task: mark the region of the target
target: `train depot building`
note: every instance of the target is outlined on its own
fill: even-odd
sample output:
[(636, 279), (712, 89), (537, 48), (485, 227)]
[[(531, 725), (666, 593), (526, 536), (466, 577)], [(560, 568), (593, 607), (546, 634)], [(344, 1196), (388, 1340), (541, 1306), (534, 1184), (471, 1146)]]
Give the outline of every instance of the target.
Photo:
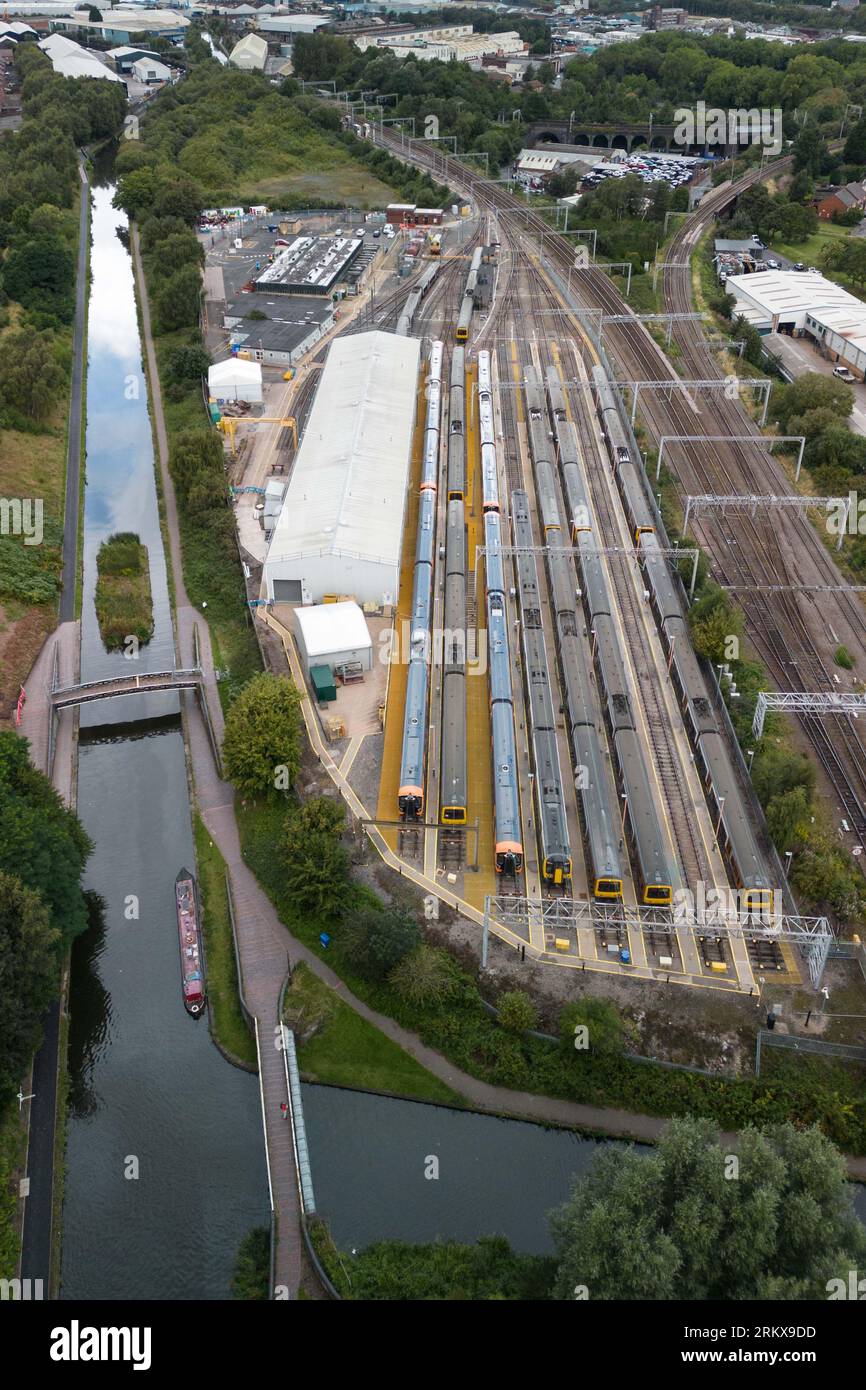
[(376, 330), (336, 339), (330, 350), (264, 565), (262, 594), (271, 604), (320, 604), (326, 597), (343, 596), (380, 609), (394, 604), (399, 585), (403, 531), (416, 412), (420, 342)]
[(256, 290), (270, 294), (328, 296), (341, 282), (345, 281), (350, 267), (359, 255), (363, 246), (363, 237), (334, 235), (321, 237), (298, 236), (276, 256), (273, 262), (258, 275), (255, 281)]
[(863, 302), (836, 283), (815, 272), (779, 272), (730, 276), (724, 288), (735, 297), (737, 314), (741, 315), (762, 334), (775, 333), (808, 338), (825, 358), (847, 368), (860, 380), (866, 379), (866, 307)]

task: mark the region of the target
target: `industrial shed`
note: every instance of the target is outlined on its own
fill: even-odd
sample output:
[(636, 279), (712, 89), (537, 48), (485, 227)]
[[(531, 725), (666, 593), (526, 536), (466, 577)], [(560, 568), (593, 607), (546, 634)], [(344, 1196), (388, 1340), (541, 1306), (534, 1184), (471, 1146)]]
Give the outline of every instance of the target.
[(294, 616), (299, 651), (307, 675), (313, 666), (327, 666), (333, 675), (335, 668), (351, 662), (359, 662), (364, 672), (372, 669), (372, 641), (363, 613), (357, 604), (351, 600), (296, 608)]
[(311, 604), (330, 594), (352, 595), (359, 603), (394, 603), (398, 592), (403, 532), (417, 396), (420, 344), (418, 340), (376, 331), (336, 339), (330, 350), (265, 562), (263, 578), (266, 596), (270, 601)]
[(217, 402), (243, 400), (255, 403), (262, 401), (262, 371), (259, 363), (232, 357), (209, 368), (208, 373), (208, 386), (209, 396)]
[(263, 71), (268, 54), (267, 44), (265, 40), (258, 35), (249, 33), (239, 40), (232, 50), (229, 56), (229, 62), (234, 66), (243, 70), (258, 70)]

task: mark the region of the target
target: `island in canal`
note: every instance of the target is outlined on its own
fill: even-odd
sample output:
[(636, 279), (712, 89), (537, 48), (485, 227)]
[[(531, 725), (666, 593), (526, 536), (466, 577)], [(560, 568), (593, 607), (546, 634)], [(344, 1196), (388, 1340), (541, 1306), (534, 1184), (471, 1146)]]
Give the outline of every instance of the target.
[(141, 646), (149, 642), (154, 630), (153, 609), (147, 550), (135, 532), (116, 533), (103, 542), (97, 555), (97, 578), (95, 605), (102, 640), (108, 650), (123, 649), (133, 637)]

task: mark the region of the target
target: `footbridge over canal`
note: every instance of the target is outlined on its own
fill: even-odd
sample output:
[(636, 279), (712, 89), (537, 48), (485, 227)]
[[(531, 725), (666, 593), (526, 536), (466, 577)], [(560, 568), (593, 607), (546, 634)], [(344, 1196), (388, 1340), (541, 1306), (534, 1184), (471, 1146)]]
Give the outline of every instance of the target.
[(56, 710), (78, 706), (89, 702), (135, 694), (159, 691), (192, 689), (201, 695), (203, 683), (203, 673), (200, 667), (158, 672), (147, 672), (111, 677), (70, 686), (53, 685), (49, 692), (51, 707)]
[(200, 665), (163, 671), (129, 673), (71, 685), (60, 685), (58, 676), (56, 651), (51, 685), (47, 692), (49, 704), (48, 712), (49, 724), (48, 754), (49, 774), (52, 766), (57, 724), (57, 719), (63, 710), (76, 708), (86, 704), (140, 694), (174, 691), (195, 691), (217, 768), (221, 768), (220, 748), (215, 735), (208, 705), (204, 671)]

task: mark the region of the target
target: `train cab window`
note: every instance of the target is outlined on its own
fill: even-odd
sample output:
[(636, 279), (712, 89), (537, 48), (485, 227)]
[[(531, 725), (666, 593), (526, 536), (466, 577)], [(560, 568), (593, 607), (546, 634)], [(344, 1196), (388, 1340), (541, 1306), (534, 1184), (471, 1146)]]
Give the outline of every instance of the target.
[(618, 899), (622, 897), (622, 885), (620, 880), (609, 878), (602, 878), (596, 881), (595, 895), (597, 898), (610, 899)]
[(662, 884), (647, 884), (644, 891), (644, 900), (647, 904), (663, 906), (671, 904), (672, 898), (672, 891), (671, 886)]

